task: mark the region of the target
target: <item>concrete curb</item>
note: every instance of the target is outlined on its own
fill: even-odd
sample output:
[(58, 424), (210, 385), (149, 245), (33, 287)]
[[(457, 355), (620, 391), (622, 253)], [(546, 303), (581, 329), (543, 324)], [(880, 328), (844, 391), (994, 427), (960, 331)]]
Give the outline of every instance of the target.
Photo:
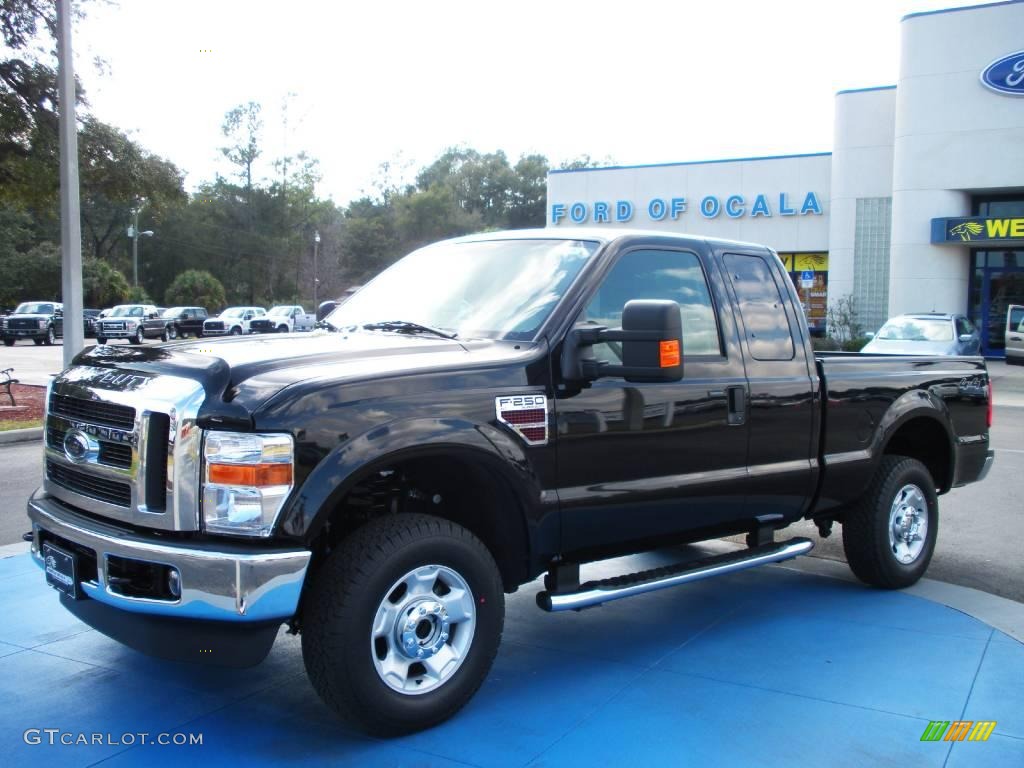
[[(0, 546), (0, 559), (17, 556), (28, 553), (30, 549), (30, 542), (19, 542), (12, 544)], [(26, 525), (30, 525), (30, 523), (26, 520)]]
[(3, 431), (0, 431), (0, 445), (24, 442), (37, 440), (41, 440), (43, 435), (43, 429), (41, 426), (28, 428)]
[[(914, 585), (900, 592), (941, 604), (970, 616), (1024, 643), (1024, 604), (979, 590), (930, 579), (924, 578)], [(859, 583), (845, 563), (811, 556), (797, 559), (773, 566), (781, 568)]]

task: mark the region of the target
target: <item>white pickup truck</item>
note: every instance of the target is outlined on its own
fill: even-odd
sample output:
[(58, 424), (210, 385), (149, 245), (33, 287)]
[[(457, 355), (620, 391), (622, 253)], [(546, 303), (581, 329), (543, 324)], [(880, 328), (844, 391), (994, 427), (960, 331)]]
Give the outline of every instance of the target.
[(251, 322), (255, 319), (267, 315), (264, 307), (246, 307), (231, 307), (226, 309), (218, 316), (205, 320), (203, 326), (203, 336), (231, 335), (243, 335), (251, 332)]
[(279, 305), (274, 307), (264, 316), (253, 320), (250, 324), (250, 332), (255, 333), (283, 333), (313, 330), (317, 319), (314, 315), (306, 313), (303, 307), (298, 305)]

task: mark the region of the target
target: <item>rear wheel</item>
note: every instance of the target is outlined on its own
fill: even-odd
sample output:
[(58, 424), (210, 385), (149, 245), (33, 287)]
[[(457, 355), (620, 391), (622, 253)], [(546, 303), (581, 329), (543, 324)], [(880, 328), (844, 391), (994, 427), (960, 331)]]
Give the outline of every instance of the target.
[(421, 514), (401, 514), (371, 521), (338, 546), (320, 568), (305, 599), (302, 626), (303, 659), (309, 678), (322, 699), (340, 715), (374, 733), (392, 735), (428, 728), (454, 715), (473, 695), (487, 676), (500, 642), (505, 604), (500, 575), (490, 551), (471, 532), (449, 521)]
[(916, 459), (900, 456), (885, 456), (864, 496), (853, 510), (848, 512), (843, 522), (843, 545), (847, 560), (854, 574), (865, 583), (882, 588), (897, 589), (910, 586), (918, 581), (927, 569), (934, 551), (938, 528), (938, 500), (934, 481), (926, 467)]

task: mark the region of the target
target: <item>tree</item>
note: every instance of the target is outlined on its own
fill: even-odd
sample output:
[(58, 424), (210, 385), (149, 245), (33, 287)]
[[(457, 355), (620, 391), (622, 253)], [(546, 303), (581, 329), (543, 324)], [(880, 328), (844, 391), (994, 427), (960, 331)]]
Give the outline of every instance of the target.
[(131, 291), (128, 281), (123, 273), (115, 269), (107, 262), (96, 258), (85, 258), (83, 262), (83, 297), (86, 305), (99, 308), (111, 306), (125, 301)]
[(51, 243), (41, 243), (23, 252), (14, 251), (0, 257), (0, 305), (13, 306), (24, 300), (45, 300), (56, 301), (60, 299), (61, 283), (61, 263), (59, 249)]
[(180, 273), (169, 286), (165, 294), (165, 301), (168, 306), (184, 305), (189, 306), (201, 306), (213, 312), (226, 305), (225, 291), (221, 282), (208, 271), (191, 269)]

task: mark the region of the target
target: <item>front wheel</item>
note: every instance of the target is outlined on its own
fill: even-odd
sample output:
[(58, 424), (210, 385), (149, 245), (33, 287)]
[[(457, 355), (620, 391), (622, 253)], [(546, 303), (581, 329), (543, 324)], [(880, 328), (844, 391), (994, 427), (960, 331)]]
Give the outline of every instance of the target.
[(107, 343), (107, 339), (106, 338), (101, 336), (97, 336), (97, 344), (101, 345), (105, 345)]
[(5, 338), (3, 341), (4, 345), (8, 347), (11, 347), (15, 345), (16, 340), (12, 338), (10, 339)]
[(845, 555), (853, 573), (863, 582), (880, 588), (897, 589), (911, 586), (921, 578), (927, 569), (934, 551), (938, 529), (938, 500), (934, 481), (929, 471), (920, 461), (908, 457), (887, 455), (883, 459), (866, 493), (854, 508), (847, 513), (843, 523), (843, 543)]
[(321, 698), (339, 714), (374, 734), (395, 735), (424, 729), (448, 719), (469, 701), (488, 674), (500, 642), (504, 615), (504, 597), (498, 568), (485, 545), (465, 528), (446, 520), (421, 514), (402, 514), (373, 520), (346, 539), (322, 564), (307, 594), (302, 622), (302, 651), (307, 674)]
[(175, 325), (171, 324), (167, 326), (166, 325), (164, 334), (165, 338), (163, 339), (164, 341), (173, 340), (177, 339), (179, 334)]
[(49, 326), (47, 329), (46, 336), (44, 340), (44, 345), (51, 346), (55, 344), (56, 338), (55, 332), (53, 327)]
[(240, 327), (236, 326), (231, 329), (231, 335), (240, 335), (242, 334), (242, 330)]
[(288, 333), (289, 331), (288, 327), (287, 326), (282, 324), (277, 327), (277, 332), (280, 333)]

